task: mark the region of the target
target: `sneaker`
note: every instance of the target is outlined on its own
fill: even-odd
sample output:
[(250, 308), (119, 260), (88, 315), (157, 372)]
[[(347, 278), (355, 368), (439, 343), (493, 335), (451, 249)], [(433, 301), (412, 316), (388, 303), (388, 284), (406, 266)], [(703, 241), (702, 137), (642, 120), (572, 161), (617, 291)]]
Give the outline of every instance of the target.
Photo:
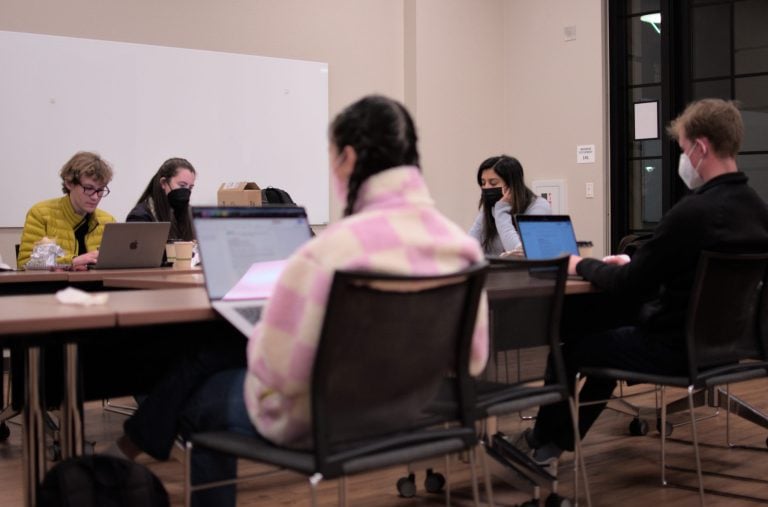
[(548, 472), (552, 477), (557, 478), (557, 469), (560, 457), (563, 451), (555, 443), (548, 443), (535, 449), (530, 456), (535, 463), (544, 470)]

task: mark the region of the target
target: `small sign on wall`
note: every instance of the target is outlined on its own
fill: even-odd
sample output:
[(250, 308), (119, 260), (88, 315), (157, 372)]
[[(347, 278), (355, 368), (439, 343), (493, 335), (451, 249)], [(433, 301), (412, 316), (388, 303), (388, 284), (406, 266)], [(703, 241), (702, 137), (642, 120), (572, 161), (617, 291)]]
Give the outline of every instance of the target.
[(577, 163), (581, 164), (588, 163), (595, 163), (595, 145), (577, 145)]
[(547, 200), (549, 204), (553, 214), (568, 214), (566, 198), (567, 190), (565, 180), (557, 180), (535, 180), (531, 183), (533, 192), (537, 195)]

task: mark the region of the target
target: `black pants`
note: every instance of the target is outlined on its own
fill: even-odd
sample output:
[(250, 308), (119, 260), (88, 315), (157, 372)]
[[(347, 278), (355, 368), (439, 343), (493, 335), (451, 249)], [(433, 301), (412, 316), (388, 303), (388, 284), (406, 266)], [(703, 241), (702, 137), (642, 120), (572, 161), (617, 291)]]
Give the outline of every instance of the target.
[[(570, 337), (564, 342), (562, 349), (567, 381), (573, 393), (576, 373), (583, 367), (609, 367), (656, 374), (669, 374), (674, 375), (685, 374), (687, 366), (686, 354), (681, 350), (674, 350), (655, 339), (645, 336), (638, 328), (629, 326), (580, 337)], [(552, 442), (562, 449), (572, 451), (574, 447), (573, 427), (569, 408), (565, 402), (540, 407), (534, 429), (534, 435), (538, 443), (543, 444)], [(587, 402), (605, 400), (607, 402), (581, 407), (579, 413), (579, 428), (582, 439), (601, 413), (617, 384), (616, 380), (597, 378), (587, 378), (580, 393), (580, 402)], [(548, 371), (549, 382), (553, 382), (551, 367)]]
[(160, 460), (167, 460), (178, 432), (179, 419), (188, 399), (212, 376), (218, 372), (234, 368), (243, 368), (246, 364), (245, 351), (246, 341), (244, 336), (242, 340), (212, 340), (184, 353), (165, 375), (141, 402), (137, 410), (124, 424), (124, 431), (138, 447), (154, 458)]

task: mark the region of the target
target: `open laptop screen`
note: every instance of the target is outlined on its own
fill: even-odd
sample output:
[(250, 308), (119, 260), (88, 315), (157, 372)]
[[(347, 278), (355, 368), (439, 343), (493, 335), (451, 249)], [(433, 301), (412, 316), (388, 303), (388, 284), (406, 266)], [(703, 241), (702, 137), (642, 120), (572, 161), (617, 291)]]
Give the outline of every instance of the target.
[(578, 248), (570, 217), (566, 215), (516, 215), (515, 219), (526, 258), (531, 259), (550, 259), (569, 254), (578, 256)]
[(160, 267), (170, 227), (170, 222), (130, 222), (126, 223), (106, 223), (104, 229), (97, 262), (92, 268), (97, 269), (152, 268)]
[(193, 207), (193, 221), (205, 275), (207, 289), (211, 300), (221, 300), (243, 277), (255, 263), (282, 260), (287, 258), (312, 236), (305, 211), (302, 207), (268, 208), (231, 208)]

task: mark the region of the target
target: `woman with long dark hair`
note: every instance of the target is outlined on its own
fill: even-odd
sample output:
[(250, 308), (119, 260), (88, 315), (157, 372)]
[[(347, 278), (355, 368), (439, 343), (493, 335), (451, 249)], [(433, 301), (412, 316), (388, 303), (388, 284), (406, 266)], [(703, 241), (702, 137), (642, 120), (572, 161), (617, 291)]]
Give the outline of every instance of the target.
[(138, 200), (136, 205), (127, 216), (126, 221), (150, 222), (170, 222), (169, 240), (177, 240), (190, 241), (194, 239), (194, 235), (188, 207), (191, 194), (196, 178), (196, 171), (190, 162), (183, 158), (170, 158), (164, 162), (150, 181)]
[(471, 236), (477, 239), (486, 255), (499, 255), (505, 252), (517, 250), (521, 247), (521, 241), (514, 224), (514, 215), (519, 214), (546, 215), (552, 212), (547, 200), (537, 196), (527, 186), (524, 181), (523, 167), (516, 158), (505, 155), (489, 157), (481, 163), (477, 171), (477, 182), (481, 189), (480, 210), (469, 232)]

